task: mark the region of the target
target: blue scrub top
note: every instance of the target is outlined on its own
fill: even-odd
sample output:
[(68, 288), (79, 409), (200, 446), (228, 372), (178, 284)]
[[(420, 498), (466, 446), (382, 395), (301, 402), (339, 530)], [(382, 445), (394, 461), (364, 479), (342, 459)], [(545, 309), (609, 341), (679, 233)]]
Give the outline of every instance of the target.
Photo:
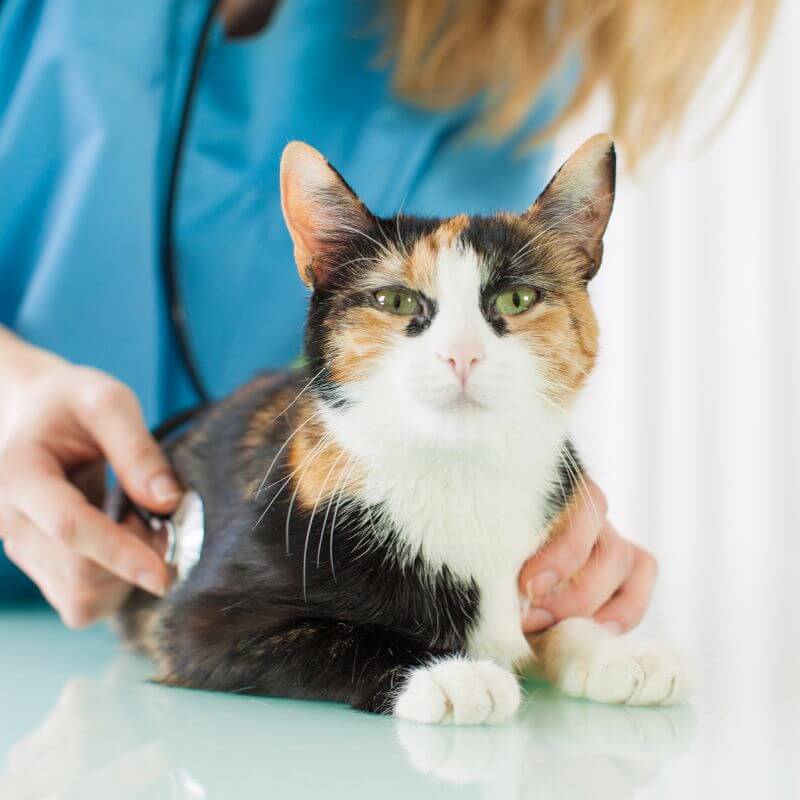
[[(574, 75), (556, 75), (519, 131), (500, 142), (470, 135), (481, 101), (448, 112), (423, 112), (392, 93), (385, 32), (376, 24), (382, 4), (376, 0), (288, 0), (279, 4), (268, 30), (247, 40), (226, 41), (218, 25), (213, 31), (204, 62), (185, 153), (177, 213), (178, 263), (192, 346), (205, 384), (220, 397), (262, 369), (283, 366), (299, 354), (306, 293), (298, 278), (280, 208), (277, 170), (282, 149), (292, 138), (308, 141), (329, 158), (374, 212), (384, 215), (402, 211), (435, 215), (526, 208), (544, 186), (551, 153), (550, 145), (522, 150), (521, 144), (551, 119), (570, 91)], [(159, 262), (161, 219), (174, 142), (191, 59), (208, 4), (199, 0), (6, 0), (0, 7), (0, 321), (30, 342), (115, 375), (135, 390), (151, 426), (196, 401), (170, 331)], [(8, 581), (0, 564), (0, 595)]]

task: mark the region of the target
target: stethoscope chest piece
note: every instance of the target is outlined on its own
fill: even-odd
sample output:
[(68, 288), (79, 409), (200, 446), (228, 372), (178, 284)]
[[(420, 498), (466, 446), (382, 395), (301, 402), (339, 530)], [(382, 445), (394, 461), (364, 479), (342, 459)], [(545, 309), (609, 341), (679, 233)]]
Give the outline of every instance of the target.
[(150, 526), (153, 530), (166, 532), (167, 541), (165, 557), (166, 563), (175, 567), (178, 581), (184, 580), (200, 559), (204, 538), (204, 508), (202, 500), (197, 492), (189, 491), (185, 495), (175, 512), (169, 518), (151, 517)]

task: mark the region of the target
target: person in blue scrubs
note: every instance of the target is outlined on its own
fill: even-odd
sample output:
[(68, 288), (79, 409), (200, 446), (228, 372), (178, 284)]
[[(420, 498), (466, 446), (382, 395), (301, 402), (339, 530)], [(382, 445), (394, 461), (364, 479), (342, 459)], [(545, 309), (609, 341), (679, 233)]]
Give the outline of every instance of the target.
[[(172, 245), (185, 330), (197, 377), (194, 381), (170, 320), (169, 287), (164, 275), (164, 217), (180, 122), (196, 49), (211, 3), (200, 0), (6, 0), (0, 7), (0, 488), (0, 531), (7, 560), (0, 559), (0, 596), (18, 602), (36, 586), (69, 626), (80, 627), (115, 611), (134, 584), (162, 595), (170, 576), (146, 529), (115, 524), (92, 504), (101, 496), (98, 466), (107, 461), (133, 500), (156, 512), (169, 513), (180, 497), (179, 487), (148, 428), (198, 402), (198, 383), (215, 399), (224, 395), (262, 369), (284, 367), (299, 355), (306, 294), (297, 279), (279, 206), (278, 163), (283, 146), (292, 139), (306, 140), (326, 155), (376, 213), (454, 214), (524, 209), (536, 198), (550, 172), (551, 143), (528, 145), (570, 98), (576, 82), (577, 62), (554, 73), (514, 130), (502, 137), (476, 136), (473, 128), (483, 109), (479, 97), (446, 110), (424, 110), (393, 92), (385, 31), (375, 24), (378, 1), (336, 0), (228, 0), (216, 9), (192, 97), (190, 123), (181, 148)], [(622, 631), (636, 624), (646, 608), (655, 573), (654, 557), (621, 537), (607, 520), (601, 490), (590, 484), (591, 498), (576, 508), (571, 529), (527, 565), (521, 585), (535, 601), (523, 620), (526, 630), (540, 630), (563, 616), (588, 615)], [(255, 9), (271, 19), (264, 29), (245, 39), (228, 36)], [(573, 591), (567, 579), (592, 559), (582, 592)], [(552, 589), (563, 582), (568, 587), (551, 603)]]

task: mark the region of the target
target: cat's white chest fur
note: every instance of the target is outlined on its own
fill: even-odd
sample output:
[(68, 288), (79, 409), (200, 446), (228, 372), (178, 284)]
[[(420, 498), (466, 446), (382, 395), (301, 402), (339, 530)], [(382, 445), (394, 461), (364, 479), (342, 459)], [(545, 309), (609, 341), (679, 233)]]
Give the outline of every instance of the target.
[(397, 531), (410, 557), (419, 555), (434, 573), (445, 566), (453, 576), (476, 585), (480, 594), (480, 605), (467, 644), (470, 654), (491, 658), (510, 666), (528, 654), (528, 645), (521, 632), (517, 577), (522, 564), (541, 544), (545, 535), (544, 508), (545, 494), (533, 475), (527, 474), (528, 482), (520, 481), (508, 472), (473, 461), (452, 465), (430, 456), (412, 470), (396, 473), (388, 483), (383, 477), (371, 479), (366, 490), (368, 499), (381, 498), (392, 528)]
[(377, 448), (363, 432), (347, 435), (347, 447), (359, 453), (370, 465), (360, 499), (368, 505), (381, 507), (386, 518), (374, 520), (376, 531), (394, 530), (401, 560), (420, 557), (433, 575), (445, 567), (453, 577), (477, 586), (480, 596), (478, 613), (470, 629), (467, 645), (470, 654), (511, 666), (527, 658), (530, 649), (521, 631), (518, 574), (522, 565), (542, 544), (547, 532), (546, 503), (553, 486), (563, 430), (553, 424), (548, 434), (517, 448), (480, 446), (455, 452), (448, 447), (410, 445), (405, 448)]

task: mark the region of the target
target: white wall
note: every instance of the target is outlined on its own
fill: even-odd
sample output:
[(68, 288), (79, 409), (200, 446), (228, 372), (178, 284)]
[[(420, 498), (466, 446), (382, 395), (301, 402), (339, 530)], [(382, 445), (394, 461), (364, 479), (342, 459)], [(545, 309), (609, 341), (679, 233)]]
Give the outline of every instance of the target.
[[(672, 636), (698, 659), (711, 658), (716, 667), (699, 676), (705, 699), (747, 695), (758, 708), (800, 709), (800, 674), (790, 680), (791, 696), (769, 698), (775, 672), (800, 663), (800, 604), (800, 217), (800, 2), (784, 0), (765, 58), (730, 123), (700, 151), (680, 148), (659, 165), (650, 165), (636, 181), (623, 175), (607, 239), (604, 263), (592, 291), (602, 330), (602, 358), (574, 425), (575, 438), (594, 475), (609, 496), (611, 517), (624, 533), (646, 544), (658, 554), (662, 567), (656, 603), (646, 625)], [(748, 766), (758, 754), (728, 752), (732, 768), (724, 780), (740, 790), (751, 783), (754, 797), (765, 787)], [(561, 137), (561, 157), (597, 128), (597, 109)], [(689, 121), (691, 131), (707, 129), (711, 121), (704, 113), (719, 86), (711, 84)], [(764, 718), (763, 724), (774, 730), (781, 720)], [(727, 796), (718, 785), (704, 796)]]

